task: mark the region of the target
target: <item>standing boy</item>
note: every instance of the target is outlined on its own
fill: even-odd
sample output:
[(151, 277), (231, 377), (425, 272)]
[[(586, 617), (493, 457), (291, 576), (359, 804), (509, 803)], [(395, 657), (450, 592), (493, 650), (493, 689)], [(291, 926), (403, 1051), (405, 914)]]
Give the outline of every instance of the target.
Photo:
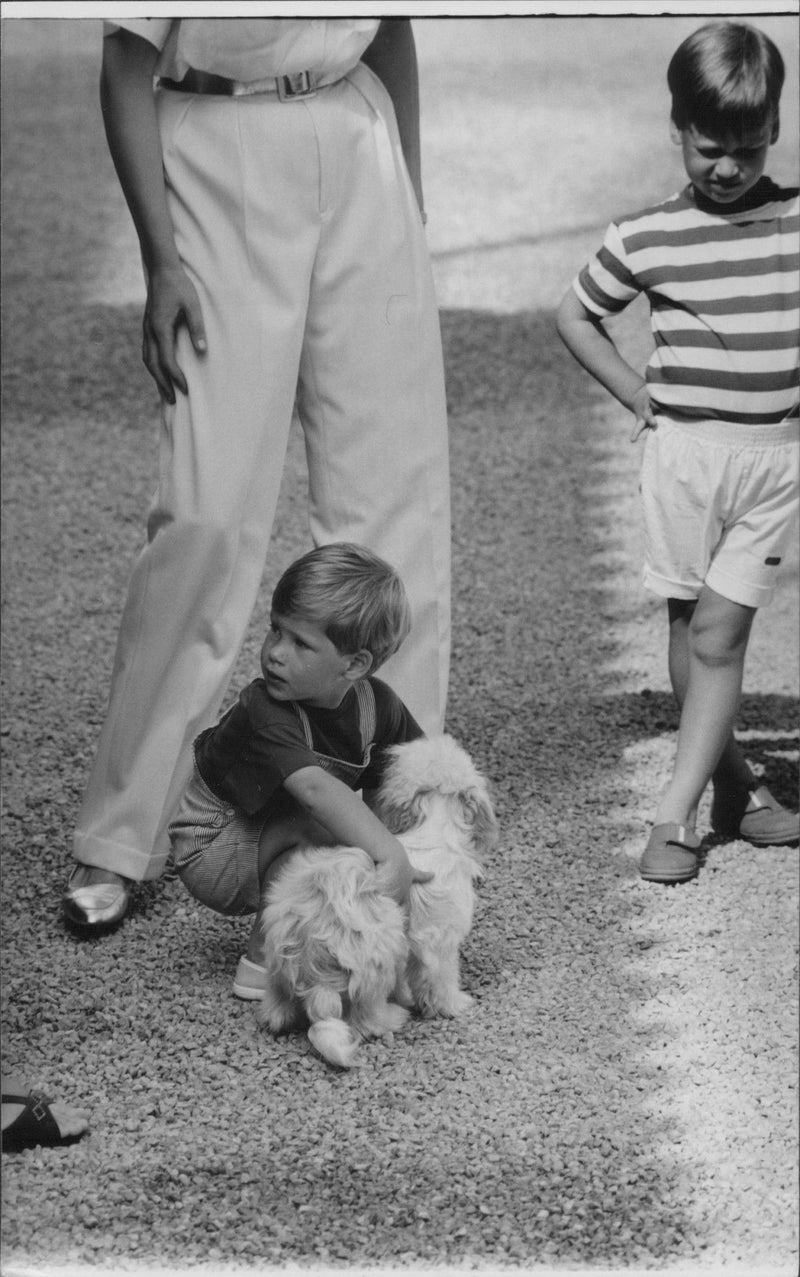
[[(769, 146), (777, 140), (784, 69), (779, 51), (763, 33), (741, 22), (717, 22), (703, 26), (680, 45), (669, 66), (672, 140), (681, 147), (690, 185), (663, 204), (614, 222), (598, 255), (585, 267), (560, 305), (557, 330), (578, 361), (637, 417), (632, 438), (647, 430), (641, 480), (646, 540), (645, 585), (668, 600), (670, 680), (681, 711), (676, 760), (639, 867), (643, 879), (678, 883), (696, 875), (701, 841), (695, 830), (698, 802), (710, 779), (714, 790), (711, 818), (714, 829), (763, 846), (797, 842), (800, 824), (756, 779), (733, 736), (747, 646), (755, 612), (772, 598), (778, 569), (797, 523), (798, 497), (798, 190), (780, 188), (763, 174)], [(648, 297), (656, 346), (644, 380), (619, 354), (601, 324), (643, 291)]]

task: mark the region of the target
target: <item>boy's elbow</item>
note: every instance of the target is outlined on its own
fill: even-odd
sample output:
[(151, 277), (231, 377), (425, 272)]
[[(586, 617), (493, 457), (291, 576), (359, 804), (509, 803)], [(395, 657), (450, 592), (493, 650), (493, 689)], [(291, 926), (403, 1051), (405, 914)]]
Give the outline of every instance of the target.
[(321, 790), (325, 774), (320, 767), (309, 766), (292, 773), (284, 782), (284, 788), (299, 802), (312, 801)]
[(574, 294), (571, 289), (563, 297), (556, 313), (555, 324), (556, 330), (562, 341), (569, 346), (568, 335), (571, 323), (574, 323)]
[(557, 311), (555, 323), (557, 333), (570, 352), (575, 354), (589, 335), (591, 329), (596, 328), (596, 321), (583, 305), (571, 287), (563, 298)]

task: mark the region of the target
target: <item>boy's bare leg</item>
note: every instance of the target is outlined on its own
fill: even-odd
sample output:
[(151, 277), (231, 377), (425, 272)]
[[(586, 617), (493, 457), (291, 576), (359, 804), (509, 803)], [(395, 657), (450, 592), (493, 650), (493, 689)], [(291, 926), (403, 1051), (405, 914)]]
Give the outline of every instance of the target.
[(755, 610), (732, 602), (704, 585), (696, 604), (670, 600), (670, 676), (682, 711), (673, 774), (656, 812), (655, 825), (672, 822), (693, 827), (700, 798), (710, 778), (725, 788), (752, 784), (755, 780), (731, 733), (740, 702), (745, 656)]
[[(669, 651), (668, 656), (670, 680), (678, 705), (682, 710), (686, 697), (689, 679), (689, 631), (697, 601), (669, 599), (668, 603), (669, 619)], [(753, 790), (759, 784), (757, 780), (732, 732), (731, 732), (711, 777), (715, 792), (739, 798)], [(696, 818), (696, 806), (688, 815), (687, 823), (693, 826)]]
[(293, 852), (303, 847), (328, 845), (332, 843), (331, 835), (322, 825), (298, 812), (283, 816), (265, 825), (259, 841), (259, 877), (262, 905), (254, 919), (245, 955), (248, 960), (263, 966), (263, 934), (261, 924), (261, 915), (268, 887), (278, 874)]

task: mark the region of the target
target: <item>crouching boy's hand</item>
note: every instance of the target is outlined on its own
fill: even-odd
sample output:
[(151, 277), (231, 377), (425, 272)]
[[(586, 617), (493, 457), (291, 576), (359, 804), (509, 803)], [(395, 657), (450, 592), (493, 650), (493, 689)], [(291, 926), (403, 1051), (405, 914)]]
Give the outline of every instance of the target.
[(383, 870), (387, 884), (386, 891), (402, 906), (407, 905), (410, 888), (413, 883), (424, 883), (430, 881), (434, 875), (429, 872), (416, 869), (411, 865), (402, 843), (391, 835), (390, 836), (396, 848), (385, 855), (386, 848), (382, 847), (380, 853), (374, 856), (377, 869)]

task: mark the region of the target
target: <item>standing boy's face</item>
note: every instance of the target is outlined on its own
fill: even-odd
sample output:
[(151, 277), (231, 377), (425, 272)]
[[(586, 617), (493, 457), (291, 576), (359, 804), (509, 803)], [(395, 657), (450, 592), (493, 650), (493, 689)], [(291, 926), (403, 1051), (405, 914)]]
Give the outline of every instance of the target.
[(297, 700), (320, 708), (335, 708), (341, 701), (351, 682), (347, 675), (353, 659), (339, 652), (320, 626), (311, 621), (295, 616), (286, 616), (272, 612), (270, 628), (262, 647), (261, 665), (268, 692), (273, 699), (281, 701)]
[(695, 190), (711, 202), (723, 206), (731, 205), (742, 198), (757, 182), (763, 174), (769, 148), (778, 137), (778, 123), (770, 119), (761, 128), (747, 130), (740, 134), (707, 134), (693, 125), (682, 129), (671, 123), (671, 139), (682, 148), (686, 172)]

